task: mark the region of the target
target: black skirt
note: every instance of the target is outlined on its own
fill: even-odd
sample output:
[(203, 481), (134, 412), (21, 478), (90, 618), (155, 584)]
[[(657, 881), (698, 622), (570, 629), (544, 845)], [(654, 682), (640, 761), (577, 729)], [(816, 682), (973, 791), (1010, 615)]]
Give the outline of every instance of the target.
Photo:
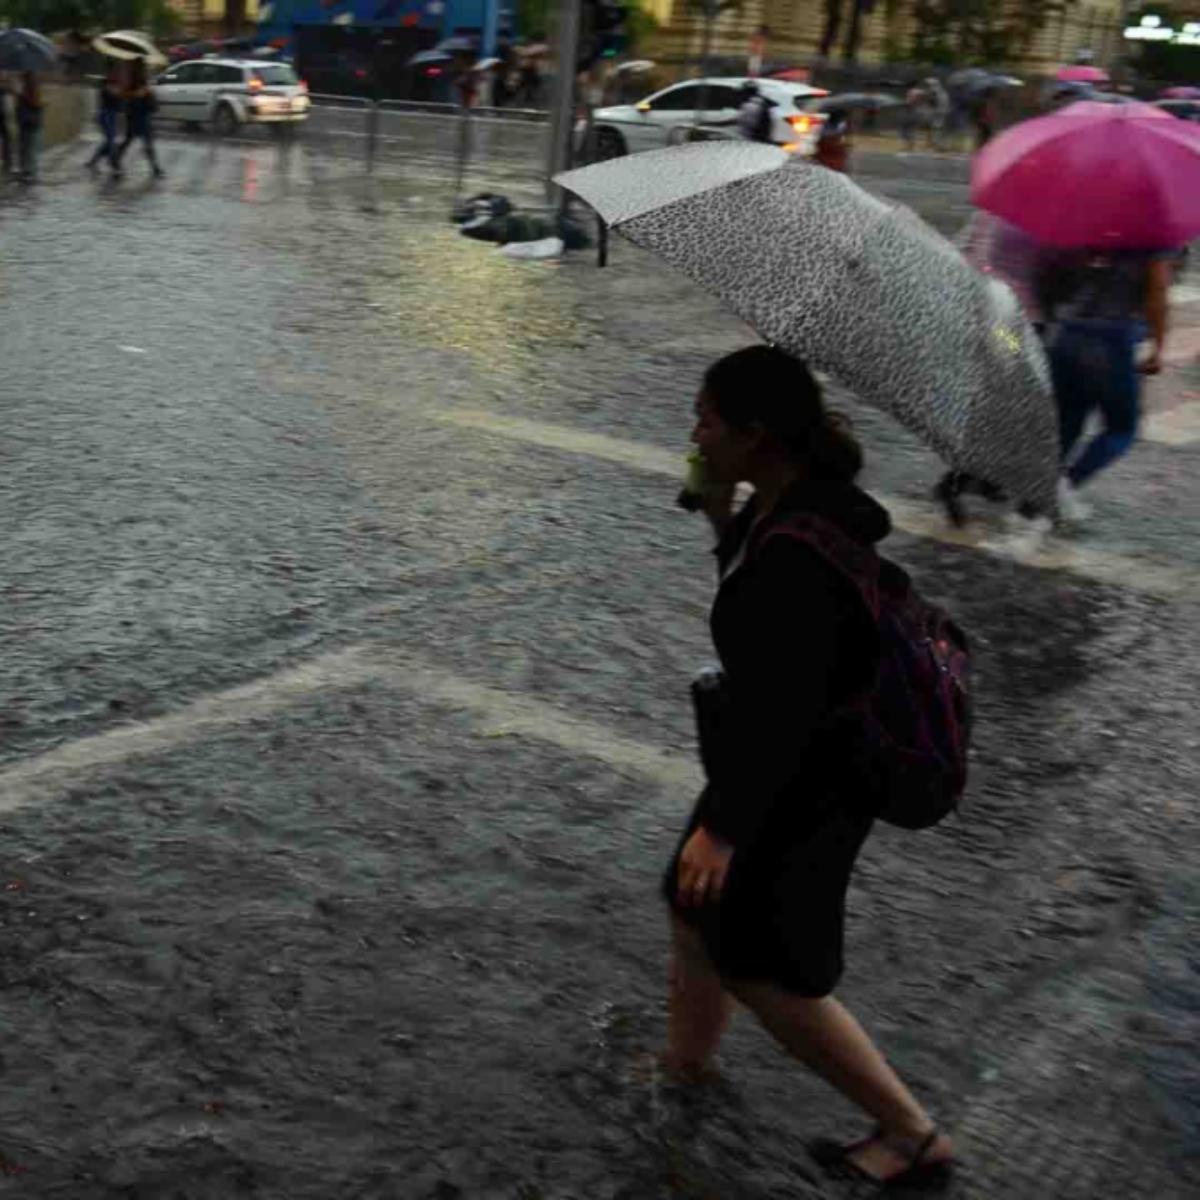
[(697, 907), (679, 905), (676, 894), (679, 851), (703, 818), (707, 792), (701, 794), (663, 880), (663, 895), (672, 910), (699, 934), (716, 969), (725, 980), (748, 982), (770, 982), (788, 992), (815, 999), (832, 993), (843, 972), (844, 913), (846, 892), (856, 858), (874, 820), (870, 812), (852, 797), (829, 789), (817, 797), (807, 788), (804, 793), (780, 800), (757, 835), (735, 851), (720, 902)]

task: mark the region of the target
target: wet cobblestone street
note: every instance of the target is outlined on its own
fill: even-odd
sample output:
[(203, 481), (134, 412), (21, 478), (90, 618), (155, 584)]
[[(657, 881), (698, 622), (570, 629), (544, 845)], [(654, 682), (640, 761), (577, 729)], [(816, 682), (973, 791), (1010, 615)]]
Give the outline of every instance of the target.
[[(0, 1196), (625, 1200), (855, 1196), (818, 1180), (802, 1153), (807, 1136), (845, 1131), (852, 1114), (822, 1085), (791, 1065), (745, 1016), (734, 1024), (725, 1082), (698, 1098), (675, 1095), (646, 1063), (661, 1041), (665, 933), (656, 882), (698, 785), (686, 682), (707, 657), (712, 576), (705, 528), (674, 506), (696, 384), (707, 362), (753, 336), (689, 283), (618, 240), (604, 272), (587, 252), (550, 264), (510, 262), (452, 229), (444, 131), (413, 121), (367, 180), (358, 159), (314, 137), (293, 145), (165, 137), (166, 183), (91, 181), (78, 148), (50, 155), (43, 186), (0, 190), (0, 514), (6, 531), (0, 591)], [(956, 1138), (964, 1165), (952, 1195), (964, 1198), (1189, 1197), (1200, 1187), (1196, 673), (1200, 665), (1200, 439), (1192, 358), (1182, 354), (1149, 396), (1148, 439), (1098, 487), (1096, 523), (1030, 565), (1004, 552), (995, 520), (952, 535), (927, 497), (939, 464), (896, 425), (840, 396), (867, 442), (869, 479), (899, 527), (888, 549), (972, 632), (979, 650), (980, 719), (973, 786), (962, 815), (929, 834), (876, 833), (852, 887), (846, 998)], [(470, 180), (536, 204), (536, 135), (493, 130)], [(878, 162), (875, 182), (950, 230), (964, 211), (961, 181)], [(1183, 296), (1179, 344), (1200, 325)]]

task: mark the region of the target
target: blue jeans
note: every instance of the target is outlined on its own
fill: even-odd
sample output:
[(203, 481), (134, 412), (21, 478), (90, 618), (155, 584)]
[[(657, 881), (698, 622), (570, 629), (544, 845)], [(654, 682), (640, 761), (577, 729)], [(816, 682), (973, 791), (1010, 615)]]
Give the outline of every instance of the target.
[[(1143, 321), (1065, 321), (1053, 332), (1048, 347), (1053, 384), (1059, 412), (1061, 453), (1070, 481), (1078, 487), (1129, 451), (1136, 439), (1139, 419), (1140, 379), (1137, 369), (1137, 349), (1148, 331)], [(1073, 456), (1091, 413), (1098, 410), (1103, 418), (1104, 429), (1077, 457)]]
[(19, 169), (26, 179), (34, 179), (37, 175), (38, 154), (40, 139), (40, 125), (19, 124), (18, 129), (19, 153)]
[(118, 128), (118, 115), (116, 111), (111, 109), (101, 109), (97, 119), (103, 136), (103, 141), (92, 157), (92, 164), (103, 158), (107, 158), (111, 164), (115, 165), (116, 159), (116, 147)]

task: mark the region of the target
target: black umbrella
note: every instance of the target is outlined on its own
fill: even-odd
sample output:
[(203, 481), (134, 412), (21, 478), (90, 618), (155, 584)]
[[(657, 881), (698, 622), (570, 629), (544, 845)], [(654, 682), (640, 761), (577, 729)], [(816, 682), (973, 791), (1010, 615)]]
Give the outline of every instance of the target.
[(0, 33), (0, 70), (20, 72), (49, 70), (56, 64), (58, 53), (54, 43), (40, 33), (25, 28), (12, 28)]
[(952, 74), (947, 80), (947, 85), (951, 91), (970, 97), (1021, 87), (1022, 81), (1014, 77), (997, 73), (981, 68), (969, 68)]

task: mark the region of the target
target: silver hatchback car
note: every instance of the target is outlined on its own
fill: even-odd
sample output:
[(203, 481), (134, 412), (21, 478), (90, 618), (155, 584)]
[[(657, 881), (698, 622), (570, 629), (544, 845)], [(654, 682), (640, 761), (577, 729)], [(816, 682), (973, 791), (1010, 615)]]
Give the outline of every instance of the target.
[(209, 126), (220, 136), (230, 136), (245, 124), (294, 125), (308, 119), (311, 105), (307, 87), (289, 64), (256, 60), (207, 57), (174, 65), (154, 80), (153, 89), (161, 119), (197, 126)]

